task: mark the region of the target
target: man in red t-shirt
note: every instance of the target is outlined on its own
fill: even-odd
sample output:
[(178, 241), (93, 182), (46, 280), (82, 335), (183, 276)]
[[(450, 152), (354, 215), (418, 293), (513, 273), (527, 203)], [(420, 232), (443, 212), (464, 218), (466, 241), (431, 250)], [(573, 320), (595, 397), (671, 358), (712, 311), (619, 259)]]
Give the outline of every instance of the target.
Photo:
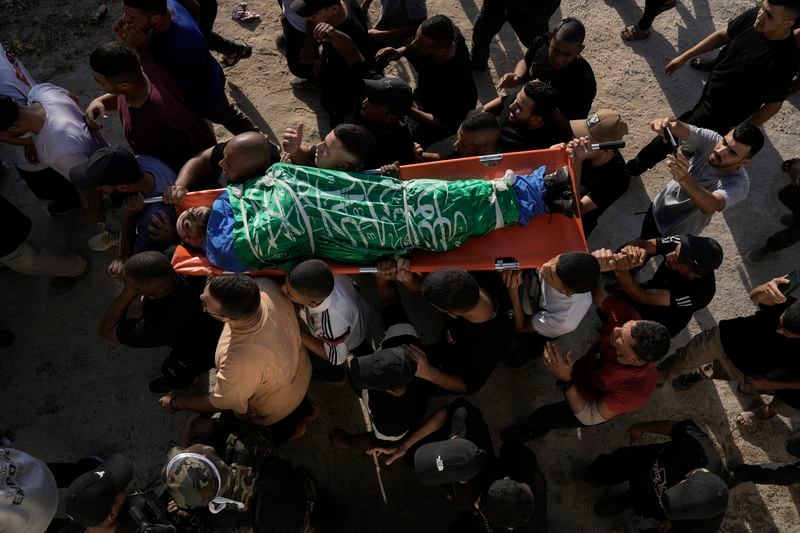
[(124, 134), (135, 155), (151, 155), (166, 163), (176, 172), (191, 158), (215, 144), (216, 139), (209, 125), (194, 111), (189, 108), (175, 83), (167, 72), (153, 62), (140, 62), (134, 50), (118, 42), (110, 42), (99, 46), (91, 53), (90, 60), (94, 80), (108, 93), (93, 100), (85, 111), (86, 122), (92, 128), (102, 128), (99, 118), (110, 111), (118, 111)]
[(592, 292), (594, 303), (608, 322), (597, 342), (584, 357), (573, 363), (571, 351), (563, 356), (554, 343), (548, 343), (545, 349), (545, 363), (556, 379), (556, 385), (565, 395), (564, 401), (538, 408), (527, 419), (503, 430), (504, 441), (530, 440), (539, 437), (556, 428), (570, 428), (597, 425), (626, 412), (637, 409), (645, 403), (656, 388), (658, 373), (654, 362), (665, 356), (670, 347), (670, 336), (667, 328), (658, 322), (641, 320), (637, 311), (627, 303), (610, 295), (600, 287)]

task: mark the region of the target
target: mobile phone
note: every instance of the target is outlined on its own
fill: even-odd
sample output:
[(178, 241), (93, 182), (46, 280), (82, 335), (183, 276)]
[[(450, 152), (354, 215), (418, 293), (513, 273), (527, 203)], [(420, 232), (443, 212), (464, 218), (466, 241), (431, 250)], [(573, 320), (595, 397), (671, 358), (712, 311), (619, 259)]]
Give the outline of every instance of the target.
[(800, 269), (796, 269), (784, 277), (789, 278), (789, 284), (784, 284), (781, 288), (781, 292), (786, 296), (790, 294), (800, 286)]
[(668, 143), (670, 152), (672, 155), (676, 154), (678, 149), (679, 145), (676, 139), (672, 133), (670, 127), (665, 127), (663, 136), (666, 142)]

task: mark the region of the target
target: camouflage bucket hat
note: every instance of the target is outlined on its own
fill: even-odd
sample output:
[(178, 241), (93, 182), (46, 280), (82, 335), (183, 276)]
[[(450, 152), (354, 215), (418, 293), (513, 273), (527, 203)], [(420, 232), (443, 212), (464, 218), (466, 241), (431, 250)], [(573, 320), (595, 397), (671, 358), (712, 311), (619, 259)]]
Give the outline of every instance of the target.
[(201, 454), (183, 451), (172, 454), (163, 472), (163, 478), (167, 489), (177, 505), (184, 509), (200, 508), (208, 505), (219, 493), (221, 482), (219, 470), (211, 459)]

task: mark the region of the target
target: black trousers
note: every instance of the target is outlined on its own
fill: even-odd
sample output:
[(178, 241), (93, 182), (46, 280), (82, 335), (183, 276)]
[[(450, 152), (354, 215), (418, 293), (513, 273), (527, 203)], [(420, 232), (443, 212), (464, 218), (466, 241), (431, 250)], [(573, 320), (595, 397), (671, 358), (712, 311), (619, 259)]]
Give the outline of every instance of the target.
[(651, 27), (655, 18), (660, 14), (662, 7), (666, 2), (668, 0), (646, 0), (644, 12), (637, 25), (641, 30), (649, 30)]
[(540, 407), (535, 410), (528, 418), (525, 423), (529, 432), (530, 438), (537, 438), (544, 435), (553, 429), (568, 428), (575, 428), (584, 426), (574, 415), (567, 401), (564, 401)]
[(737, 481), (750, 481), (757, 484), (791, 485), (800, 483), (800, 461), (795, 463), (779, 464), (745, 465), (741, 465), (733, 468), (732, 470)]
[(239, 49), (239, 45), (234, 41), (218, 34), (213, 31), (213, 27), (218, 11), (218, 5), (217, 0), (199, 0), (201, 12), (198, 24), (202, 33), (205, 37), (210, 50), (218, 52), (224, 55), (235, 55)]
[(539, 1), (521, 0), (484, 0), (474, 26), (472, 44), (472, 61), (477, 64), (484, 63), (489, 60), (489, 47), (492, 39), (501, 29), (505, 21), (509, 22), (523, 46), (529, 47), (534, 38), (548, 31), (548, 24), (551, 16), (560, 5), (560, 0), (543, 0)]
[(645, 215), (641, 228), (640, 239), (652, 239), (661, 237), (660, 232), (655, 221), (653, 211), (653, 204), (651, 203)]
[(786, 207), (790, 209), (794, 217), (792, 224), (788, 227), (775, 233), (767, 239), (766, 247), (774, 252), (783, 249), (792, 245), (800, 240), (800, 185), (791, 183), (781, 189), (778, 193), (778, 198)]
[(71, 203), (77, 206), (81, 206), (81, 198), (79, 193), (75, 186), (66, 178), (51, 168), (33, 172), (24, 170), (17, 167), (17, 170), (20, 176), (26, 183), (34, 195), (38, 198), (46, 200), (55, 201), (65, 204)]
[(305, 64), (300, 61), (300, 52), (306, 39), (306, 34), (294, 28), (283, 15), (280, 19), (286, 41), (286, 45), (285, 54), (289, 70), (294, 76), (305, 79), (314, 79), (313, 68), (313, 64)]
[[(701, 101), (693, 108), (678, 117), (680, 121), (699, 127), (712, 130), (724, 135), (740, 122), (738, 112), (735, 116), (731, 113), (721, 111), (712, 116), (707, 113), (701, 97)], [(662, 137), (657, 135), (652, 139), (650, 143), (640, 150), (638, 154), (625, 165), (632, 176), (638, 176), (653, 167), (665, 158), (669, 152), (669, 145)]]

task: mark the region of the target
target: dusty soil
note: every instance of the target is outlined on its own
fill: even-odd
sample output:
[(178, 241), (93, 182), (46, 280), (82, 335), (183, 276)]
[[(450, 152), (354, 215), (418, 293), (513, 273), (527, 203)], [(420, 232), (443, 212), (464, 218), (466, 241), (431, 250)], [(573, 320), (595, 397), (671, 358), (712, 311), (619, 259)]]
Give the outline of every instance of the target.
[[(2, 418), (0, 426), (15, 430), (18, 447), (47, 460), (69, 460), (91, 453), (123, 452), (137, 464), (136, 482), (140, 485), (156, 476), (167, 450), (175, 443), (186, 414), (166, 415), (145, 386), (158, 373), (163, 350), (131, 350), (106, 343), (94, 333), (99, 317), (120, 287), (103, 273), (114, 252), (93, 255), (84, 246), (92, 232), (77, 215), (63, 219), (52, 219), (13, 172), (0, 183), (0, 190), (34, 218), (34, 242), (55, 248), (77, 250), (91, 258), (92, 270), (67, 292), (53, 291), (47, 279), (30, 278), (7, 271), (0, 272), (0, 325), (15, 332), (18, 342), (0, 356)], [(626, 0), (609, 3), (565, 0), (553, 20), (568, 15), (578, 16), (589, 27), (585, 55), (595, 69), (599, 88), (594, 107), (619, 110), (631, 128), (625, 155), (631, 156), (649, 139), (648, 120), (690, 108), (698, 96), (705, 77), (687, 67), (669, 78), (662, 71), (669, 59), (753, 4), (742, 0), (710, 3), (705, 0), (685, 1), (657, 19), (650, 40), (629, 45), (619, 40), (619, 29), (638, 20), (644, 4)], [(783, 446), (794, 425), (780, 416), (751, 430), (739, 430), (732, 418), (752, 400), (736, 394), (733, 385), (705, 383), (684, 394), (662, 387), (642, 410), (594, 429), (556, 431), (533, 444), (549, 484), (549, 521), (552, 531), (608, 532), (613, 523), (594, 517), (590, 506), (605, 491), (575, 479), (574, 472), (598, 454), (627, 444), (625, 427), (639, 420), (693, 418), (709, 430), (728, 457), (757, 463), (791, 461)], [(326, 437), (334, 425), (358, 432), (363, 428), (359, 406), (347, 389), (315, 384), (310, 394), (323, 413), (303, 440), (277, 452), (306, 466), (337, 495), (347, 516), (341, 532), (443, 532), (454, 514), (438, 492), (415, 483), (402, 465), (382, 470), (389, 504), (382, 504), (371, 459), (354, 452), (330, 451)], [(773, 262), (754, 268), (742, 263), (741, 256), (779, 228), (778, 216), (784, 211), (775, 194), (785, 179), (779, 168), (782, 159), (796, 156), (798, 97), (792, 97), (767, 125), (768, 143), (751, 167), (750, 198), (716, 218), (705, 233), (721, 242), (727, 256), (718, 276), (717, 297), (673, 343), (679, 347), (696, 332), (726, 318), (749, 314), (754, 308), (746, 295), (750, 287), (798, 266), (798, 248), (788, 249)], [(0, 0), (0, 36), (16, 51), (39, 82), (52, 82), (76, 92), (85, 104), (100, 92), (89, 75), (88, 54), (96, 44), (112, 38), (110, 25), (121, 10), (119, 1), (111, 2), (109, 18), (100, 26), (89, 23), (97, 3), (74, 0)], [(254, 56), (227, 71), (232, 95), (271, 136), (288, 126), (304, 121), (309, 140), (317, 139), (316, 94), (308, 90), (292, 91), (288, 82), (291, 77), (274, 42), (280, 30), (276, 2), (256, 0), (249, 6), (264, 15), (261, 22), (241, 26), (227, 17), (235, 3), (222, 0), (216, 29), (222, 34), (247, 40), (254, 48)], [(514, 372), (499, 366), (488, 385), (471, 400), (482, 407), (495, 432), (536, 407), (560, 398), (541, 362), (526, 370)], [(800, 490), (747, 484), (734, 489), (723, 531), (798, 531)], [(629, 191), (604, 217), (589, 247), (614, 246), (638, 234), (642, 211), (668, 177), (661, 165), (632, 183)], [(492, 46), (491, 73), (476, 74), (483, 103), (495, 96), (494, 84), (522, 55), (524, 50), (507, 25)], [(429, 12), (450, 15), (468, 39), (480, 2), (429, 0)], [(591, 312), (580, 329), (559, 343), (581, 354), (596, 337), (597, 320)], [(433, 312), (416, 301), (416, 318), (430, 336), (436, 333)], [(116, 118), (107, 120), (105, 132), (111, 144), (123, 143)], [(398, 66), (399, 76), (414, 77), (407, 65)], [(624, 516), (632, 526), (636, 519)]]

